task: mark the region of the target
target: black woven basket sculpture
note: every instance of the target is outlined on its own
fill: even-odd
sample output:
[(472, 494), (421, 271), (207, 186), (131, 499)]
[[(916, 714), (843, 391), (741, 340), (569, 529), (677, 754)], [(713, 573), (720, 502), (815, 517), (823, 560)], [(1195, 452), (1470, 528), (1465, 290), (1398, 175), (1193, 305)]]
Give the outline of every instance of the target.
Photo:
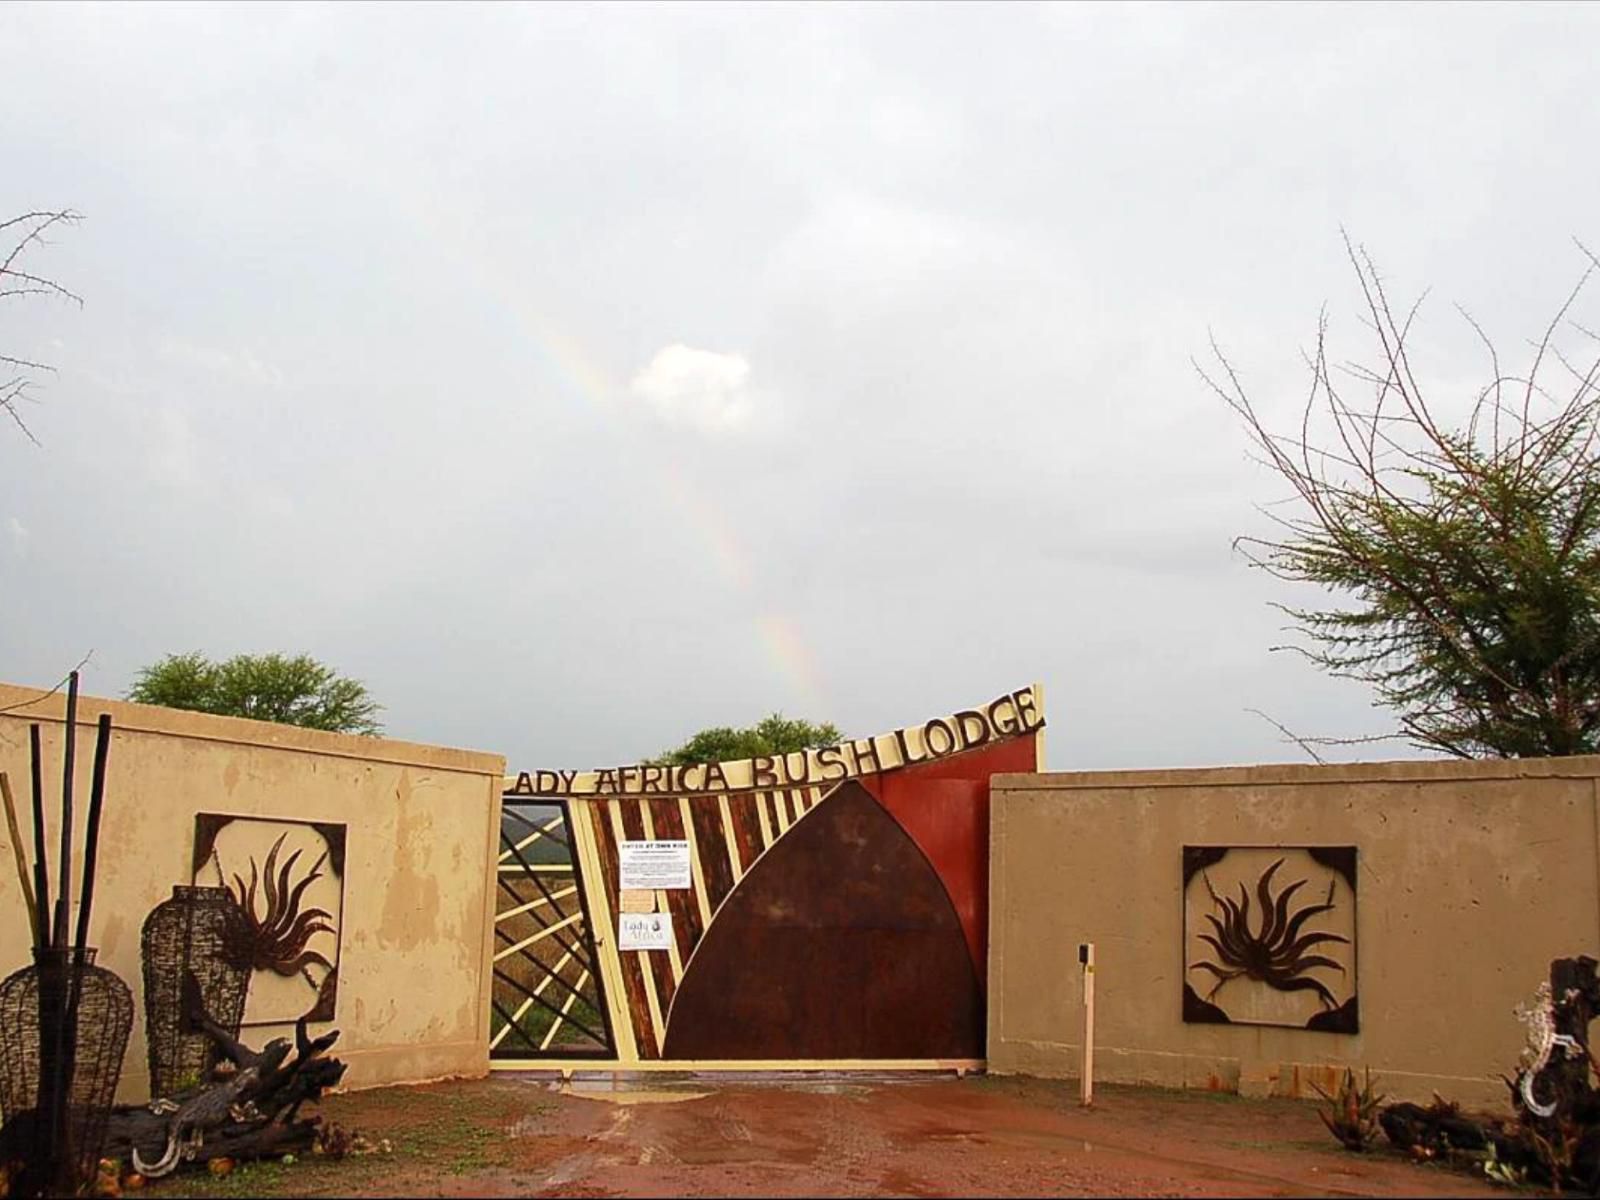
[(13, 843), (19, 886), (33, 940), (33, 964), (0, 982), (0, 1105), (6, 1121), (0, 1128), (0, 1166), (6, 1173), (5, 1190), (12, 1197), (75, 1195), (94, 1180), (132, 1023), (133, 1001), (127, 985), (113, 973), (94, 964), (89, 932), (113, 719), (102, 712), (97, 723), (75, 934), (70, 928), (78, 671), (69, 672), (62, 735), (62, 779), (57, 892), (51, 905), (40, 722), (29, 723), (29, 753), (34, 852), (31, 873), (21, 848), (18, 816), (7, 774), (0, 770), (0, 797)]
[(195, 975), (206, 1013), (233, 1037), (238, 1038), (246, 1001), (251, 969), (247, 927), (232, 897), (226, 888), (176, 885), (171, 896), (151, 911), (143, 926), (141, 943), (148, 1064), (151, 1098), (166, 1098), (208, 1081), (217, 1058), (216, 1042), (205, 1034), (187, 1029), (181, 999), (184, 974)]
[[(64, 1031), (73, 1067), (70, 1081), (44, 1079), (45, 1088), (66, 1085), (68, 1100), (64, 1108), (65, 1127), (47, 1140), (65, 1148), (58, 1158), (74, 1161), (77, 1181), (94, 1179), (132, 1025), (134, 1005), (129, 987), (114, 973), (94, 964), (95, 948), (85, 948), (82, 970), (74, 969), (74, 951), (63, 947), (36, 954), (36, 964), (17, 971), (0, 983), (0, 1101), (7, 1123), (7, 1141), (13, 1145), (47, 1141), (45, 1131), (27, 1128), (41, 1108), (41, 1064), (59, 1060), (56, 1055), (41, 1052), (46, 1038), (55, 1036), (57, 1029), (41, 1027), (41, 1015), (59, 1008), (52, 995), (71, 997), (76, 982), (76, 1020), (73, 1028)], [(41, 989), (46, 993), (46, 1003), (41, 1007)]]

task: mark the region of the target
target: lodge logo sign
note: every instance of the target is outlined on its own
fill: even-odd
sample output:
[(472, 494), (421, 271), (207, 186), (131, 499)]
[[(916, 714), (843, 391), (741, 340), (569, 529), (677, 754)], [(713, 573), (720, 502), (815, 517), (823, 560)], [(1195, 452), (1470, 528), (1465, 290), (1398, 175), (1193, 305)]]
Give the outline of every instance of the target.
[(807, 787), (926, 762), (1034, 733), (1044, 726), (1041, 689), (1034, 685), (1000, 696), (983, 707), (965, 710), (885, 735), (849, 740), (823, 749), (730, 762), (679, 766), (640, 764), (586, 772), (542, 770), (518, 772), (505, 791), (507, 796), (624, 795), (671, 795)]

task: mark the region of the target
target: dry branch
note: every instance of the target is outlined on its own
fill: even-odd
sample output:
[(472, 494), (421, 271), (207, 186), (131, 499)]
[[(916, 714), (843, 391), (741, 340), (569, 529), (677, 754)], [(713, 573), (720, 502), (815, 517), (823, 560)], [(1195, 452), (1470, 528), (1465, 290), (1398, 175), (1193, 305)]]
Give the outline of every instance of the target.
[[(79, 295), (52, 278), (23, 270), (18, 264), (29, 250), (49, 244), (46, 235), (55, 227), (74, 224), (83, 218), (73, 210), (55, 211), (34, 211), (0, 221), (0, 239), (9, 239), (9, 248), (0, 250), (0, 301), (31, 296), (44, 296), (67, 300), (82, 306), (83, 300)], [(33, 359), (0, 353), (0, 365), (9, 369), (9, 373), (0, 373), (0, 412), (4, 412), (31, 442), (39, 443), (21, 413), (19, 405), (36, 401), (31, 392), (41, 374), (55, 374), (54, 366)]]
[(104, 1153), (154, 1178), (168, 1173), (184, 1162), (201, 1162), (218, 1157), (243, 1160), (309, 1151), (316, 1137), (319, 1117), (298, 1117), (300, 1108), (340, 1082), (347, 1066), (341, 1061), (323, 1056), (339, 1036), (336, 1030), (311, 1040), (303, 1017), (296, 1025), (294, 1046), (285, 1039), (275, 1039), (258, 1052), (249, 1049), (205, 1015), (193, 975), (185, 979), (184, 1004), (190, 1027), (209, 1036), (233, 1070), (175, 1096), (159, 1098), (148, 1105), (116, 1107), (110, 1115)]

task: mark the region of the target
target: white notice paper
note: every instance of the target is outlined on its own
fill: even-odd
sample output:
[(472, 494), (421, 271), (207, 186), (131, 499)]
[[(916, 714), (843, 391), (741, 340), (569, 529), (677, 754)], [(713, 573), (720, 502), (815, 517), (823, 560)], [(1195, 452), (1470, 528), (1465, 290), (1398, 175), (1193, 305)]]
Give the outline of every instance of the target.
[(619, 917), (620, 949), (624, 951), (635, 950), (668, 950), (672, 943), (671, 913), (621, 913)]
[(691, 889), (691, 871), (688, 842), (684, 840), (659, 840), (655, 841), (624, 841), (619, 846), (620, 888), (652, 890)]

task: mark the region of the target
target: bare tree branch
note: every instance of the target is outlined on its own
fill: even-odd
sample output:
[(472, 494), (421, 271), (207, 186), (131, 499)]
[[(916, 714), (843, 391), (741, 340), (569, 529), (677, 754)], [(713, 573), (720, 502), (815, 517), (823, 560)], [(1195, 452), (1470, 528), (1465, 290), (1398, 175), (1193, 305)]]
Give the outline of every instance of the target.
[(57, 684), (50, 689), (26, 700), (4, 707), (0, 707), (0, 714), (14, 711), (29, 707), (59, 692), (68, 682), (72, 673), (81, 669), (91, 660), (94, 650), (92, 649), (79, 660)]
[(1284, 734), (1286, 739), (1298, 745), (1319, 765), (1326, 765), (1326, 761), (1313, 747), (1307, 740), (1293, 733), (1279, 722), (1258, 709), (1248, 708), (1244, 711), (1252, 713), (1266, 721)]
[[(83, 305), (82, 297), (55, 280), (20, 268), (18, 264), (27, 252), (50, 244), (46, 235), (55, 227), (76, 224), (82, 217), (73, 210), (41, 211), (27, 213), (0, 221), (0, 235), (10, 239), (9, 249), (0, 249), (0, 300), (33, 296), (51, 296)], [(17, 402), (30, 399), (26, 391), (34, 379), (24, 376), (0, 388), (0, 408), (35, 445), (40, 444), (17, 409)], [(34, 373), (54, 373), (54, 368), (48, 364), (29, 358), (0, 353), (0, 363)]]

